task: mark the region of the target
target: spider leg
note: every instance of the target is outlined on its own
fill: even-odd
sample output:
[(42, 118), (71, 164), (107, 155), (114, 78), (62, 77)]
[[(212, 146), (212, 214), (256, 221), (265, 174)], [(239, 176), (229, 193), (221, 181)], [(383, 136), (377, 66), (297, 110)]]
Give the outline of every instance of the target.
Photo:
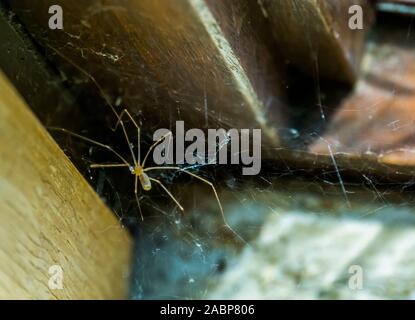
[(112, 130), (115, 131), (121, 123), (122, 127), (123, 126), (122, 121), (123, 116), (125, 115), (130, 119), (137, 130), (137, 162), (139, 165), (140, 161), (140, 136), (141, 130), (139, 126), (127, 109), (123, 109), (118, 118), (118, 120), (116, 124)]
[(49, 45), (47, 46), (62, 58), (67, 61), (71, 64), (82, 73), (86, 76), (95, 84), (105, 101), (117, 118), (118, 119), (117, 123), (119, 122), (121, 125), (126, 139), (131, 153), (134, 161), (134, 165), (136, 166), (138, 164), (135, 157), (134, 153), (132, 149), (130, 141), (123, 122), (120, 116), (116, 111), (108, 96), (107, 95), (104, 90), (98, 82), (92, 75), (87, 72), (76, 63), (72, 60), (59, 51), (53, 47)]
[(144, 221), (143, 215), (139, 201), (138, 194), (138, 176), (135, 176), (135, 186), (134, 191), (135, 197), (139, 210), (141, 216), (141, 220)]
[(91, 163), (90, 168), (94, 169), (97, 168), (111, 168), (122, 167), (126, 167), (129, 165), (125, 164), (92, 164)]
[(157, 179), (151, 178), (149, 177), (150, 180), (156, 183), (162, 187), (162, 188), (170, 197), (176, 204), (180, 209), (182, 211), (184, 211), (184, 209), (174, 196), (171, 193), (162, 183), (162, 182)]
[(75, 137), (77, 138), (99, 146), (108, 150), (114, 154), (127, 166), (131, 166), (128, 161), (117, 152), (111, 147), (108, 145), (103, 144), (97, 141), (78, 134), (63, 128), (49, 127), (48, 128), (49, 130), (60, 131)]
[(247, 244), (247, 243), (229, 224), (226, 219), (221, 202), (218, 195), (217, 191), (213, 183), (202, 177), (179, 167), (149, 167), (145, 169), (144, 168), (144, 172), (155, 170), (177, 170), (185, 173), (207, 184), (211, 187), (213, 191), (219, 207), (221, 212), (221, 214), (225, 227), (229, 230), (239, 239), (244, 243)]
[(167, 138), (168, 136), (172, 134), (172, 132), (171, 131), (164, 135), (159, 139), (151, 145), (147, 152), (141, 165), (144, 169), (145, 163), (146, 161), (151, 152), (157, 145), (163, 141), (163, 139)]
[(113, 130), (115, 130), (119, 123), (121, 125), (122, 129), (124, 135), (130, 151), (131, 155), (133, 159), (134, 165), (137, 166), (137, 160), (135, 155), (133, 151), (132, 145), (131, 143), (128, 135), (123, 121), (121, 117), (122, 116), (118, 116), (118, 120), (116, 126)]

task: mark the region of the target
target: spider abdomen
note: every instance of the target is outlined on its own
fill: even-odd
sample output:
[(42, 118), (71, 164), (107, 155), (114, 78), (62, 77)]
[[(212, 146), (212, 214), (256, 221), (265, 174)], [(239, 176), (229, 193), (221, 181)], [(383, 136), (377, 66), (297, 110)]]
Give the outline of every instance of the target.
[(142, 187), (145, 191), (149, 191), (151, 188), (152, 187), (150, 179), (147, 174), (143, 172), (139, 175), (139, 179)]

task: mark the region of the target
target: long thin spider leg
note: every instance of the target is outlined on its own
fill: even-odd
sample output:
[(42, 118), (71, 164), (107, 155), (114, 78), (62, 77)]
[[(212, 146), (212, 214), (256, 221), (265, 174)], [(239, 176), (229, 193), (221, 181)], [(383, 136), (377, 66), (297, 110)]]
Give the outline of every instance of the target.
[(120, 119), (118, 120), (121, 125), (127, 143), (131, 154), (133, 159), (134, 165), (136, 166), (138, 165), (137, 160), (135, 156), (134, 152), (132, 148), (132, 145), (129, 138), (128, 134), (127, 134), (125, 126), (122, 120)]
[(131, 166), (129, 162), (111, 147), (94, 140), (75, 133), (66, 129), (62, 128), (50, 127), (48, 127), (49, 130), (60, 131), (73, 136), (80, 139), (99, 146), (108, 150), (117, 156), (125, 165), (130, 167)]
[(149, 177), (150, 180), (154, 182), (155, 182), (160, 185), (163, 189), (170, 197), (176, 204), (180, 209), (182, 211), (184, 211), (184, 209), (181, 205), (171, 193), (162, 183), (162, 182), (156, 179)]
[(137, 166), (137, 162), (129, 140), (129, 138), (122, 120), (121, 120), (120, 116), (116, 111), (113, 105), (103, 89), (92, 75), (85, 71), (85, 70), (72, 60), (59, 51), (53, 47), (49, 45), (46, 45), (58, 55), (71, 64), (77, 69), (91, 80), (95, 85), (98, 89), (101, 95), (102, 96), (117, 118), (117, 122), (120, 122), (121, 126), (122, 126), (123, 132), (128, 144), (131, 153), (133, 158), (134, 164), (136, 166)]
[(134, 192), (136, 201), (138, 206), (142, 221), (144, 221), (143, 215), (139, 201), (138, 194), (138, 177), (136, 174), (135, 179), (135, 185)]
[(114, 168), (123, 167), (127, 167), (127, 164), (92, 164), (91, 163), (90, 168), (94, 169), (99, 168)]
[(131, 120), (133, 124), (137, 129), (137, 164), (139, 164), (141, 160), (140, 159), (140, 134), (141, 130), (138, 124), (137, 123), (128, 111), (127, 109), (123, 109), (116, 124), (112, 130), (115, 131), (118, 127), (121, 122), (124, 115), (127, 115), (130, 120)]
[(143, 161), (141, 165), (144, 169), (145, 163), (152, 150), (160, 143), (166, 138), (170, 135), (171, 137), (171, 131), (164, 135), (159, 139), (151, 145), (147, 152), (146, 156), (145, 156)]
[(247, 242), (230, 226), (226, 219), (223, 209), (222, 205), (215, 187), (212, 182), (211, 182), (204, 178), (198, 175), (179, 167), (149, 167), (144, 169), (144, 172), (156, 170), (177, 170), (185, 173), (207, 184), (211, 187), (213, 191), (219, 207), (221, 212), (222, 217), (225, 227), (229, 229), (232, 233), (244, 243), (247, 244)]

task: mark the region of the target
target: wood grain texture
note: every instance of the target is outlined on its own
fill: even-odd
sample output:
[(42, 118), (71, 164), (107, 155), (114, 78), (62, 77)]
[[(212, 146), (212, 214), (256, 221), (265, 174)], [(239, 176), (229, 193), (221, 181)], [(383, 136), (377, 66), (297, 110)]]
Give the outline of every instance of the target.
[[(262, 128), (264, 144), (278, 145), (277, 127), (283, 123), (283, 74), (278, 55), (262, 41), (264, 20), (258, 8), (254, 9), (249, 1), (229, 1), (182, 0), (178, 1), (162, 0), (132, 0), (54, 1), (50, 0), (32, 1), (13, 1), (9, 2), (29, 31), (42, 46), (50, 45), (70, 58), (95, 77), (114, 102), (118, 98), (122, 105), (140, 117), (144, 133), (150, 126), (167, 127), (175, 120), (184, 120), (187, 127), (212, 128)], [(53, 4), (60, 4), (64, 9), (64, 31), (48, 29), (48, 7)], [(60, 68), (65, 61), (56, 56), (51, 58)], [(76, 74), (75, 70), (66, 68), (68, 75)]]
[[(25, 299), (78, 299), (125, 298), (127, 293), (130, 247), (130, 237), (81, 176), (30, 111), (2, 73), (0, 79), (0, 266), (0, 298)], [(59, 265), (63, 270), (63, 290), (51, 290), (48, 285), (50, 277), (49, 268), (54, 265)]]
[[(362, 55), (365, 37), (373, 20), (374, 11), (367, 0), (348, 0), (344, 1), (322, 0), (261, 0), (264, 14), (268, 16), (270, 24), (279, 48), (285, 57), (291, 64), (310, 75), (325, 77), (353, 84), (356, 80), (360, 61)], [(351, 30), (348, 26), (350, 16), (348, 12), (350, 6), (355, 4), (362, 5), (365, 25), (363, 30)]]

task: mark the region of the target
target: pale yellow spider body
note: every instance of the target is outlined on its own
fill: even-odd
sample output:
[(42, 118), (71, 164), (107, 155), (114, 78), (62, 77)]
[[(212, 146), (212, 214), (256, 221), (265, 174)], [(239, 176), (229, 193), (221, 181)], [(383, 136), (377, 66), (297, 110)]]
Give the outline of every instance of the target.
[(151, 181), (148, 175), (144, 172), (144, 168), (140, 165), (134, 166), (136, 167), (131, 168), (131, 173), (137, 177), (139, 177), (138, 178), (143, 189), (143, 190), (148, 191), (150, 191), (152, 187)]

